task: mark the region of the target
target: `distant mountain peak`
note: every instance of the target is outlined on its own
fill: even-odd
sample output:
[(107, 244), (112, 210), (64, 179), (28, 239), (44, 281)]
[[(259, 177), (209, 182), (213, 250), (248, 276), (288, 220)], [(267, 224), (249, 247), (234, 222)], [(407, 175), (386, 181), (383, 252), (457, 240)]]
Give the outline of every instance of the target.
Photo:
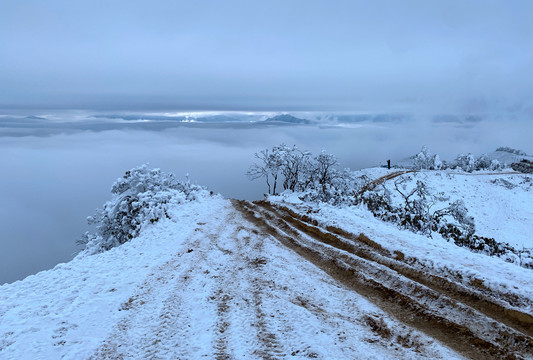
[(280, 122), (296, 124), (310, 124), (310, 121), (306, 119), (303, 119), (295, 117), (289, 114), (281, 114), (269, 118), (264, 121), (269, 122)]

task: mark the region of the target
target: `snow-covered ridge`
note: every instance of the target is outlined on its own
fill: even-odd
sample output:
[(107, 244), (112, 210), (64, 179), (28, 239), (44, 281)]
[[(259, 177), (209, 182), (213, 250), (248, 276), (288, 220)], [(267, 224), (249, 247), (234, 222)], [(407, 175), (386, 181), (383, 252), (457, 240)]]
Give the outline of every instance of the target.
[[(113, 186), (114, 196), (102, 221), (119, 213), (118, 221), (130, 230), (131, 239), (95, 252), (86, 251), (70, 262), (10, 284), (0, 286), (0, 359), (40, 359), (61, 358), (84, 359), (145, 358), (270, 358), (293, 359), (301, 357), (327, 359), (379, 358), (450, 359), (482, 354), (498, 357), (506, 352), (532, 355), (528, 342), (533, 343), (527, 321), (533, 320), (533, 271), (504, 261), (458, 247), (435, 234), (431, 237), (400, 229), (396, 224), (379, 220), (363, 205), (333, 204), (303, 200), (300, 192), (288, 192), (268, 198), (275, 204), (230, 201), (174, 180), (170, 175), (140, 167), (129, 172)], [(531, 246), (529, 219), (532, 214), (533, 183), (530, 175), (482, 172), (462, 173), (455, 171), (434, 170), (402, 173), (407, 182), (423, 181), (429, 188), (447, 193), (451, 200), (461, 198), (475, 220), (476, 232), (518, 246)], [(450, 341), (445, 337), (448, 331), (440, 319), (446, 319), (452, 327), (471, 329), (465, 338), (478, 341), (475, 349), (467, 343), (456, 347), (462, 336), (455, 333)], [(377, 284), (400, 296), (381, 295), (379, 302), (357, 288), (377, 286)], [(426, 276), (456, 286), (459, 294), (435, 289), (425, 283)], [(357, 177), (379, 178), (395, 170), (372, 168), (353, 173)], [(289, 225), (292, 216), (283, 213), (285, 207), (312, 220), (309, 224)], [(497, 316), (480, 311), (479, 297), (500, 311)], [(403, 317), (394, 299), (403, 299), (411, 304)], [(358, 243), (349, 236), (335, 238), (339, 234), (354, 234), (367, 242)], [(494, 342), (494, 350), (486, 350), (483, 341)], [(459, 300), (465, 293), (473, 297), (470, 303)], [(431, 323), (439, 328), (436, 334), (427, 330)], [(383, 182), (380, 186), (394, 186), (392, 180)], [(393, 203), (402, 200), (392, 195)]]
[(345, 290), (327, 275), (252, 225), (236, 211), (228, 200), (210, 198), (204, 201), (186, 203), (170, 208), (171, 218), (144, 228), (137, 238), (103, 253), (77, 257), (72, 261), (14, 283), (0, 287), (0, 359), (45, 359), (60, 358), (79, 359), (152, 358), (156, 357), (193, 359), (226, 357), (260, 359), (273, 357), (291, 359), (302, 357), (324, 359), (381, 358), (446, 359), (461, 358), (457, 354), (419, 331), (409, 328), (357, 293)]

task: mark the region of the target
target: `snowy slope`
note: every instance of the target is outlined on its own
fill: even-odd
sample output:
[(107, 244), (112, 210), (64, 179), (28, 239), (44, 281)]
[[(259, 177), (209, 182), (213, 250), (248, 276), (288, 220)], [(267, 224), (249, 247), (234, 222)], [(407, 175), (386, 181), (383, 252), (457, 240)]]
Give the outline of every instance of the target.
[[(427, 271), (440, 276), (444, 274), (464, 284), (479, 283), (492, 289), (497, 292), (527, 299), (520, 307), (525, 313), (533, 314), (533, 271), (506, 262), (502, 259), (472, 252), (465, 248), (458, 247), (442, 238), (439, 234), (434, 234), (432, 238), (399, 229), (395, 224), (384, 222), (376, 218), (364, 205), (344, 207), (304, 202), (299, 199), (298, 194), (285, 193), (279, 196), (269, 196), (269, 201), (288, 207), (317, 221), (323, 227), (334, 226), (355, 234), (362, 233), (392, 253), (402, 253), (407, 262), (417, 263)], [(475, 221), (476, 233), (483, 236), (492, 237), (499, 242), (507, 242), (518, 248), (533, 248), (533, 176), (524, 174), (518, 174), (482, 172), (466, 173), (450, 170), (435, 171), (423, 170), (416, 172), (411, 172), (383, 183), (391, 192), (393, 202), (400, 205), (403, 200), (394, 189), (394, 181), (403, 178), (411, 185), (420, 180), (427, 184), (433, 193), (443, 192), (450, 197), (449, 201), (435, 204), (435, 209), (446, 206), (451, 201), (462, 199)], [(395, 171), (382, 168), (370, 168), (357, 171), (356, 175), (365, 175), (372, 179), (382, 177)]]
[[(254, 203), (203, 196), (196, 201), (172, 205), (167, 219), (145, 227), (137, 238), (106, 252), (94, 255), (80, 255), (70, 262), (11, 284), (0, 286), (0, 359), (289, 359), (308, 358), (331, 359), (412, 359), (499, 358), (507, 352), (533, 359), (533, 271), (504, 261), (458, 247), (438, 236), (430, 238), (397, 228), (394, 224), (380, 221), (362, 206), (338, 207), (301, 202), (295, 193), (269, 198), (276, 206), (263, 201)], [(448, 193), (452, 201), (461, 198), (474, 216), (478, 233), (517, 245), (530, 246), (533, 184), (527, 175), (423, 171), (402, 175), (411, 181), (422, 180), (432, 188)], [(387, 175), (388, 169), (377, 168), (360, 171), (372, 178)], [(285, 209), (293, 209), (302, 219)], [(390, 188), (394, 180), (383, 183)], [(351, 234), (365, 234), (362, 239)]]
[(533, 156), (513, 153), (506, 151), (495, 151), (487, 154), (490, 159), (494, 159), (499, 161), (501, 164), (505, 164), (509, 165), (513, 163), (517, 163), (524, 159), (531, 161), (533, 161)]
[(392, 253), (401, 253), (406, 258), (405, 262), (414, 262), (433, 274), (455, 278), (458, 273), (460, 278), (454, 280), (466, 283), (479, 282), (485, 286), (501, 293), (527, 300), (519, 306), (524, 312), (533, 314), (533, 271), (507, 262), (499, 258), (471, 252), (467, 249), (456, 246), (435, 235), (433, 239), (405, 230), (401, 230), (391, 223), (386, 223), (376, 218), (366, 209), (362, 206), (355, 206), (344, 208), (340, 208), (324, 204), (318, 207), (309, 208), (308, 204), (303, 203), (296, 198), (280, 198), (272, 197), (270, 200), (289, 207), (318, 221), (321, 226), (336, 226), (354, 234), (362, 233)]
[[(493, 238), (499, 242), (507, 242), (519, 248), (533, 248), (533, 176), (524, 174), (499, 174), (491, 172), (481, 172), (467, 173), (450, 170), (442, 171), (421, 171), (404, 175), (410, 184), (420, 180), (427, 184), (434, 193), (443, 192), (450, 197), (449, 201), (463, 200), (470, 214), (475, 219), (476, 231), (479, 235)], [(376, 178), (392, 172), (382, 168), (372, 168), (360, 171), (371, 178)], [(398, 193), (394, 190), (394, 180), (383, 183), (391, 192), (395, 201), (399, 203), (401, 199)], [(435, 204), (435, 208), (447, 206), (447, 202)]]
[(128, 313), (120, 310), (144, 282), (157, 281), (158, 277), (163, 276), (187, 249), (199, 221), (209, 219), (212, 213), (223, 206), (224, 200), (213, 200), (207, 204), (189, 203), (175, 209), (172, 216), (177, 222), (168, 221), (146, 230), (141, 237), (125, 245), (97, 255), (75, 258), (71, 262), (57, 265), (53, 270), (44, 271), (20, 281), (0, 287), (0, 359), (18, 359), (87, 358), (100, 342)]
[(347, 289), (325, 273), (250, 223), (226, 200), (216, 198), (181, 205), (172, 209), (170, 219), (146, 228), (138, 238), (102, 254), (82, 257), (14, 283), (0, 287), (0, 359), (109, 359), (124, 358), (213, 359), (316, 358), (325, 359), (456, 358), (460, 356), (419, 331), (410, 328), (393, 318), (363, 296)]

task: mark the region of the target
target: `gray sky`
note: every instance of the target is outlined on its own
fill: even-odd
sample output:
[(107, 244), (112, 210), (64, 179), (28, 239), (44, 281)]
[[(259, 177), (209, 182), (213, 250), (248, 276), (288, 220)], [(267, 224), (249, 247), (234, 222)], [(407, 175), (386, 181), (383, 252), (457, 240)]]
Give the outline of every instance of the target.
[(111, 1), (5, 0), (0, 3), (0, 106), (96, 108), (163, 108), (276, 109), (313, 108), (357, 110), (362, 108), (386, 106), (397, 107), (429, 106), (470, 111), (485, 110), (488, 104), (521, 104), (530, 97), (533, 80), (533, 1), (352, 1), (244, 1), (151, 1), (119, 0)]

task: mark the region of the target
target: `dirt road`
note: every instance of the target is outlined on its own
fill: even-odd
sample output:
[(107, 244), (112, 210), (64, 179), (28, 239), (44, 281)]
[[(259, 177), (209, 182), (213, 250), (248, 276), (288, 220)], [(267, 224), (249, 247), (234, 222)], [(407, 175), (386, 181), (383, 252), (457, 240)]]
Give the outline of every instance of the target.
[[(487, 289), (483, 292), (474, 285), (468, 287), (437, 276), (427, 274), (403, 261), (403, 253), (389, 254), (376, 243), (362, 235), (356, 236), (335, 228), (323, 229), (308, 219), (287, 209), (280, 208), (265, 202), (236, 202), (235, 206), (260, 228), (353, 291), (357, 292), (406, 325), (419, 330), (443, 343), (466, 357), (479, 359), (496, 358), (520, 358), (533, 356), (533, 317), (528, 314), (510, 310), (502, 305), (498, 295)], [(390, 174), (397, 177), (402, 174)]]
[(167, 261), (159, 265), (120, 308), (126, 314), (93, 355), (92, 359), (289, 359), (308, 358), (331, 359), (387, 359), (394, 358), (417, 359), (447, 359), (458, 358), (489, 359), (533, 357), (533, 317), (525, 313), (511, 311), (504, 306), (503, 295), (429, 274), (406, 261), (400, 252), (391, 254), (363, 235), (354, 235), (332, 227), (322, 228), (304, 216), (266, 202), (251, 202), (232, 200), (212, 218), (198, 223), (188, 242)]

